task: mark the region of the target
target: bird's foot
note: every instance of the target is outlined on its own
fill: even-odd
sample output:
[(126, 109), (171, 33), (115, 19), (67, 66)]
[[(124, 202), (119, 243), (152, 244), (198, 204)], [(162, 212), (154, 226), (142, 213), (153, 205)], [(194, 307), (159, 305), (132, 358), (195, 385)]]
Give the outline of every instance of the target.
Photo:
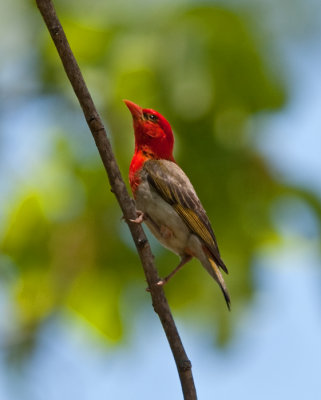
[[(156, 286), (163, 286), (167, 283), (167, 279), (165, 277), (164, 279), (160, 279), (155, 285)], [(146, 290), (147, 292), (151, 292), (151, 291), (150, 287), (147, 287)]]
[(169, 279), (165, 278), (164, 279), (160, 279), (156, 284), (158, 286), (163, 286), (167, 283)]
[[(164, 278), (160, 279), (156, 284), (156, 286), (158, 286), (163, 287), (179, 270), (187, 263), (192, 259), (192, 256), (188, 254), (184, 254), (182, 257), (180, 262), (176, 268), (168, 275)], [(150, 292), (150, 288), (149, 287), (145, 289), (147, 290), (145, 291)]]
[(137, 214), (137, 218), (135, 219), (129, 219), (129, 221), (137, 224), (141, 224), (144, 221), (145, 217), (144, 213), (142, 211), (138, 210), (136, 210)]

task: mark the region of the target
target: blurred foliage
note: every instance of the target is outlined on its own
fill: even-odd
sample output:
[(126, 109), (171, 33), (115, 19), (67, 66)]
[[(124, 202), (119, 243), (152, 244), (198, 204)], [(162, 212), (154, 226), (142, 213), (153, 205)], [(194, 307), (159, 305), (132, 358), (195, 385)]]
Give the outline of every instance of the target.
[[(231, 273), (226, 279), (232, 298), (232, 314), (228, 313), (218, 288), (196, 260), (185, 267), (165, 289), (176, 314), (187, 315), (190, 322), (208, 325), (219, 343), (224, 343), (230, 336), (236, 316), (253, 297), (254, 290), (251, 273), (252, 259), (264, 243), (276, 243), (278, 238), (270, 217), (270, 207), (278, 196), (294, 189), (286, 187), (278, 182), (251, 143), (254, 132), (251, 128), (251, 118), (260, 111), (277, 110), (285, 104), (284, 87), (262, 56), (265, 43), (258, 43), (248, 29), (246, 19), (222, 7), (181, 2), (161, 4), (87, 1), (56, 1), (58, 13), (93, 96), (108, 125), (116, 155), (125, 178), (133, 151), (133, 137), (131, 117), (120, 99), (127, 98), (145, 107), (154, 108), (167, 117), (174, 129), (176, 140), (176, 159), (190, 177), (211, 219), (225, 261)], [(38, 327), (57, 310), (67, 309), (80, 315), (113, 342), (123, 337), (124, 329), (151, 300), (145, 292), (144, 278), (132, 241), (115, 200), (109, 189), (105, 173), (85, 125), (78, 122), (81, 114), (50, 38), (40, 18), (35, 18), (36, 9), (30, 8), (30, 15), (37, 24), (37, 34), (32, 45), (36, 50), (40, 89), (38, 95), (55, 98), (53, 109), (57, 133), (51, 145), (52, 149), (42, 171), (35, 171), (36, 178), (22, 192), (12, 205), (1, 247), (2, 253), (11, 260), (15, 272), (13, 283), (20, 331), (36, 332)], [(178, 262), (177, 258), (151, 239), (161, 276), (167, 274)]]

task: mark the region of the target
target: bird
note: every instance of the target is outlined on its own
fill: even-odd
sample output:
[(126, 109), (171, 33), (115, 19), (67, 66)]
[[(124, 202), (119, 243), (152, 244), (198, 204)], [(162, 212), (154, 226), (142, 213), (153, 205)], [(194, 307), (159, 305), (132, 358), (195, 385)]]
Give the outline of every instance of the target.
[(231, 302), (229, 293), (223, 278), (221, 271), (228, 273), (227, 268), (222, 259), (214, 233), (207, 215), (190, 180), (176, 162), (173, 156), (174, 140), (172, 129), (168, 121), (159, 113), (152, 109), (143, 108), (129, 100), (123, 100), (131, 113), (133, 121), (135, 144), (134, 154), (129, 167), (129, 182), (136, 204), (137, 218), (129, 221), (140, 224), (145, 222), (151, 232), (165, 248), (169, 249), (180, 257), (179, 265), (168, 275), (156, 283), (161, 286), (165, 284), (187, 263), (194, 257), (198, 259), (202, 265), (218, 284), (223, 294), (229, 311)]

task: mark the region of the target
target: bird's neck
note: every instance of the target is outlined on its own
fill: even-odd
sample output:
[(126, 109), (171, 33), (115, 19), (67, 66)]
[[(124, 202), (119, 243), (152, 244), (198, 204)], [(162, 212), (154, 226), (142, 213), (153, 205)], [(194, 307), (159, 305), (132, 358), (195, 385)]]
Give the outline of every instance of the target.
[[(156, 154), (147, 146), (142, 146), (138, 147), (136, 146), (133, 158), (132, 159), (129, 170), (129, 179), (130, 185), (135, 198), (136, 191), (141, 181), (140, 174), (139, 176), (140, 171), (143, 167), (145, 162), (149, 160), (157, 160), (164, 159)], [(171, 161), (176, 162), (171, 154), (167, 159)]]

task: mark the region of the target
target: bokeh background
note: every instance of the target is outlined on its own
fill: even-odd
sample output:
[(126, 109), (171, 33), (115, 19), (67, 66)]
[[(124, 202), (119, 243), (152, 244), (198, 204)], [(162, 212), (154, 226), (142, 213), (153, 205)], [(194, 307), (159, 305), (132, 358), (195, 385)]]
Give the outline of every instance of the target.
[[(321, 208), (321, 4), (318, 0), (160, 1), (56, 0), (55, 5), (94, 100), (105, 122), (125, 180), (134, 146), (131, 117), (121, 100), (125, 97), (145, 107), (157, 109), (172, 123), (176, 140), (175, 157), (191, 179), (211, 219), (223, 257), (231, 273), (225, 278), (232, 297), (232, 313), (228, 312), (218, 288), (196, 261), (187, 265), (165, 289), (188, 354), (192, 361), (199, 399), (301, 399), (321, 396), (321, 317), (320, 230)], [(182, 397), (174, 362), (158, 320), (152, 309), (143, 274), (131, 237), (110, 189), (95, 146), (42, 19), (32, 1), (13, 0), (0, 3), (0, 400), (113, 399), (178, 399)], [(160, 275), (166, 275), (179, 260), (150, 238)]]

